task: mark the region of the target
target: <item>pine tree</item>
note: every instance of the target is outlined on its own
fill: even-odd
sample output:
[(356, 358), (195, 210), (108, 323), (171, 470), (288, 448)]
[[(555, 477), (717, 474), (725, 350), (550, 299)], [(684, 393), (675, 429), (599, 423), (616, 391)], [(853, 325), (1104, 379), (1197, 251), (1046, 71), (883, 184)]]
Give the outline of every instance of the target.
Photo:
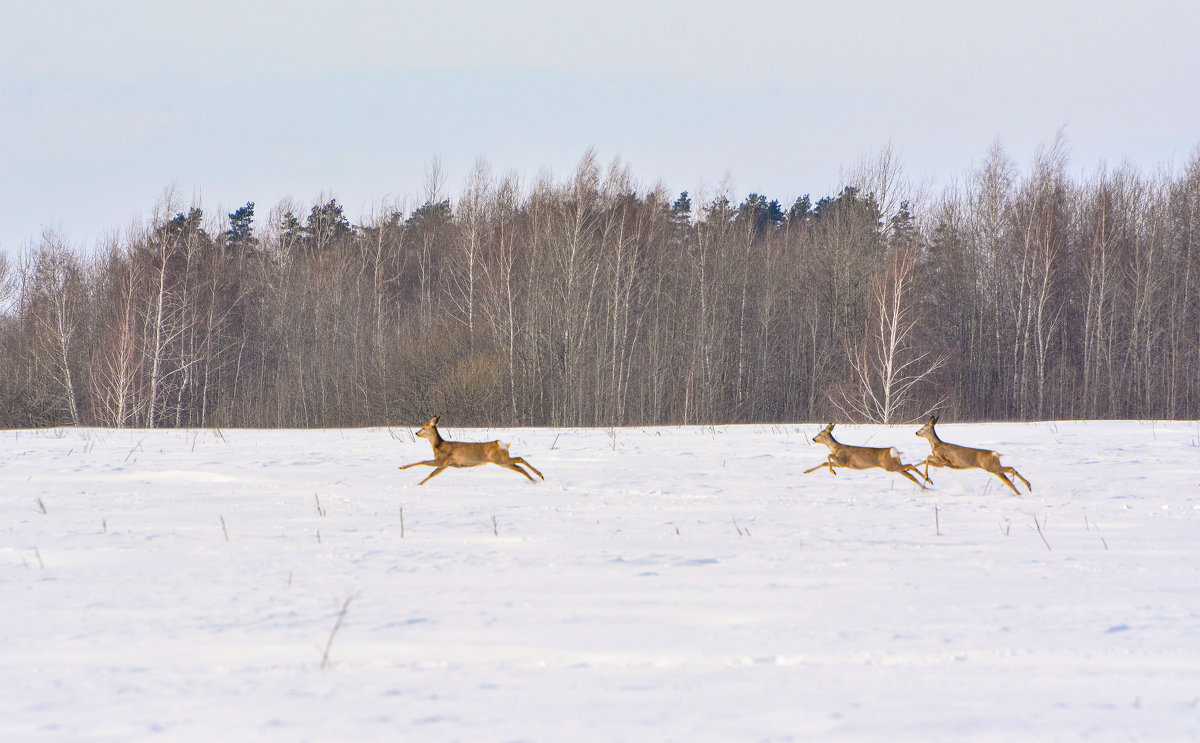
[(255, 204), (251, 201), (244, 206), (229, 214), (230, 226), (221, 236), (225, 248), (228, 254), (251, 254), (257, 247), (258, 241), (253, 234), (254, 208)]

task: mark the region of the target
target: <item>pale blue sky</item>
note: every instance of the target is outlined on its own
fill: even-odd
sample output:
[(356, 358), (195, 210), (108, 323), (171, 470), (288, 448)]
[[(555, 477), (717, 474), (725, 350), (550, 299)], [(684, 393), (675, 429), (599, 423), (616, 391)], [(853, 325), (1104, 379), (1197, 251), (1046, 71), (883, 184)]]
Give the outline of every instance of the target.
[(426, 165), (440, 158), (447, 195), (455, 196), (477, 158), (531, 181), (542, 170), (564, 178), (591, 147), (604, 165), (619, 155), (645, 186), (661, 180), (671, 191), (714, 191), (727, 176), (736, 197), (755, 190), (788, 203), (801, 194), (825, 195), (839, 186), (839, 172), (892, 143), (910, 178), (939, 185), (969, 169), (998, 138), (1020, 166), (1061, 129), (1068, 139), (1074, 173), (1128, 160), (1146, 171), (1186, 161), (1200, 143), (1200, 2), (997, 2), (767, 2), (423, 2), (78, 2), (5, 0), (0, 25), (0, 250), (16, 252), (51, 227), (84, 249), (148, 213), (167, 186), (216, 215), (255, 200), (260, 220), (284, 196), (306, 206), (322, 195), (339, 198), (355, 221), (387, 196), (413, 205), (422, 195)]

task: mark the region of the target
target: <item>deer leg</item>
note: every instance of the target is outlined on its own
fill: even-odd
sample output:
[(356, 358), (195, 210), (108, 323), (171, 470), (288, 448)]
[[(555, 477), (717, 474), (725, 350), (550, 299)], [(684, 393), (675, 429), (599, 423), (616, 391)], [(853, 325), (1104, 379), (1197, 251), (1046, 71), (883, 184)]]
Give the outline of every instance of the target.
[(1020, 496), (1020, 492), (1010, 480), (1001, 472), (996, 473), (992, 473), (1005, 482), (1005, 483), (1016, 495)]
[(907, 468), (904, 469), (896, 470), (897, 473), (903, 476), (911, 481), (923, 489), (927, 490), (928, 488), (922, 483), (912, 476), (907, 470)]
[(831, 461), (828, 458), (827, 461), (807, 470), (804, 471), (804, 474), (808, 474), (824, 467), (828, 467), (828, 468), (831, 473), (836, 475)]
[(926, 465), (926, 471), (923, 475), (918, 468), (919, 464), (920, 463), (904, 466), (904, 470), (914, 472), (922, 477), (928, 484), (932, 484), (932, 480), (928, 476), (928, 465)]
[[(907, 465), (901, 464), (901, 468), (906, 471), (915, 473), (924, 479), (927, 483), (932, 484), (932, 480), (928, 477), (928, 460)], [(919, 469), (922, 464), (926, 464), (926, 470), (924, 474)]]
[(438, 466), (438, 460), (427, 460), (425, 461), (420, 461), (405, 465), (399, 467), (399, 469), (405, 469), (420, 465), (434, 466), (434, 467)]
[(1012, 467), (1003, 467), (1001, 472), (1011, 475), (1015, 477), (1025, 484), (1025, 485), (1031, 493), (1031, 487), (1029, 482)]
[(434, 470), (425, 478), (418, 484), (421, 485), (434, 477), (439, 474), (446, 469), (448, 465), (444, 464), (438, 464)]
[(501, 466), (513, 470), (522, 474), (532, 482), (537, 482), (531, 475), (518, 465), (510, 461), (511, 462), (499, 464)]
[(543, 474), (529, 463), (521, 457), (516, 457), (509, 460), (512, 463), (523, 465), (536, 474), (543, 480), (544, 480)]
[(932, 481), (929, 477), (930, 458), (928, 456), (924, 461), (914, 464), (914, 472), (916, 467), (918, 467), (923, 464), (925, 467), (925, 471), (922, 476), (928, 483), (932, 483)]

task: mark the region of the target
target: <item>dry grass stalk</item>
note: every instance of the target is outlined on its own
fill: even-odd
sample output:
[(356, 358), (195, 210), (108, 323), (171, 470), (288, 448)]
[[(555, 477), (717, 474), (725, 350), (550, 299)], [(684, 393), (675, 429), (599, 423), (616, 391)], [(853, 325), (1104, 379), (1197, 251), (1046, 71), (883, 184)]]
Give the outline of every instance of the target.
[(345, 601), (343, 605), (324, 649), (322, 661), (320, 668), (323, 670), (327, 668), (329, 664), (329, 654), (335, 637), (343, 623), (348, 607), (355, 596), (349, 596)]

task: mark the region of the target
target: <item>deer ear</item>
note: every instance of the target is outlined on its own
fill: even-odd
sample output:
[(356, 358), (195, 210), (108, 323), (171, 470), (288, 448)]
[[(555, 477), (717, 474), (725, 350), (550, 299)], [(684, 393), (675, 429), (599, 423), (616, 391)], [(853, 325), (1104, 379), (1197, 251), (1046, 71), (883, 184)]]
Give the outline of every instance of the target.
[(824, 430), (827, 432), (832, 432), (833, 429), (835, 424), (833, 423), (829, 423)]
[(935, 425), (938, 421), (938, 416), (931, 416), (930, 423)]
[(439, 420), (439, 416), (433, 416), (426, 425), (434, 426), (438, 424)]

